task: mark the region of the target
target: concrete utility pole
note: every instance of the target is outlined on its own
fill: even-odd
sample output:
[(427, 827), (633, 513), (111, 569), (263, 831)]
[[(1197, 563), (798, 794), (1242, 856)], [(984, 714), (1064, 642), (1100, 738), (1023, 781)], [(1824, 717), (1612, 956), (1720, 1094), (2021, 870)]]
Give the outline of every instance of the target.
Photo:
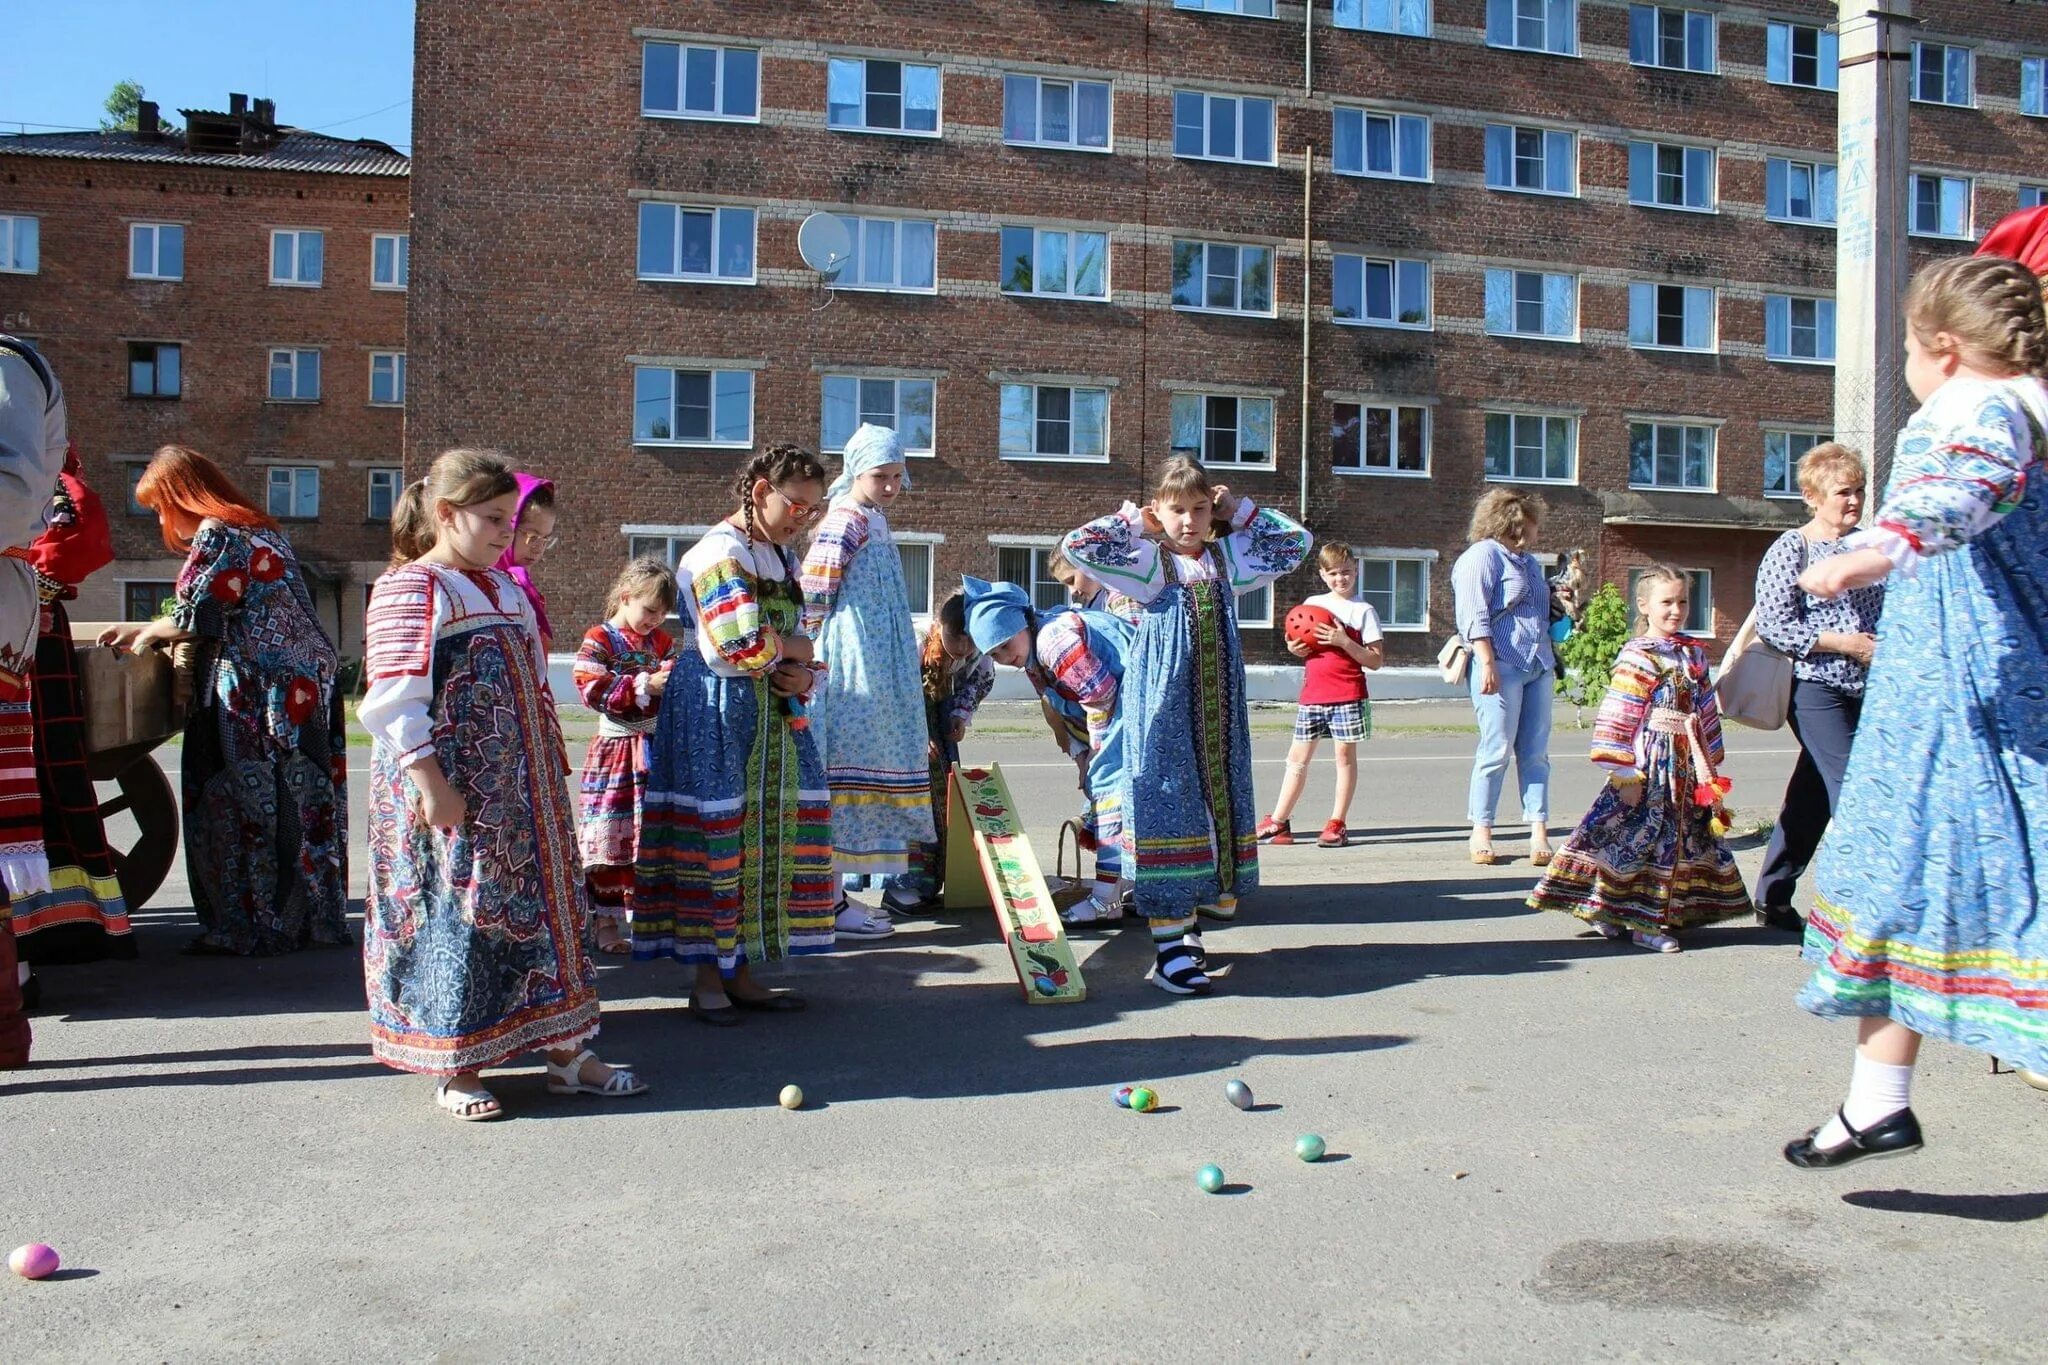
[(1866, 0), (1839, 0), (1839, 48), (1835, 406), (1835, 438), (1862, 450), (1871, 471), (1873, 501), (1880, 495), (1904, 412), (1902, 300), (1908, 280), (1909, 147), (1908, 124), (1913, 28), (1910, 0), (1893, 0), (1882, 10)]

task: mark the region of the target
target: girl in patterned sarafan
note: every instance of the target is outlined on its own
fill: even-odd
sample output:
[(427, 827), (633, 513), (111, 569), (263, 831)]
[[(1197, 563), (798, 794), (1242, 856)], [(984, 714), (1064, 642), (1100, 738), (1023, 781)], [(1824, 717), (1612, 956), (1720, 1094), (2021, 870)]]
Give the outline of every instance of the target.
[(1257, 840), (1243, 663), (1235, 614), (1235, 598), (1295, 570), (1311, 549), (1311, 533), (1284, 515), (1209, 482), (1200, 466), (1182, 457), (1166, 462), (1149, 505), (1125, 507), (1067, 535), (1062, 548), (1078, 568), (1142, 607), (1125, 665), (1123, 811), (1129, 826), (1137, 910), (1149, 921), (1157, 958), (1148, 979), (1172, 994), (1206, 993), (1210, 988), (1196, 917), (1234, 918), (1239, 897), (1257, 886)]
[(1704, 648), (1682, 632), (1690, 601), (1685, 574), (1664, 564), (1641, 571), (1635, 592), (1642, 633), (1623, 646), (1595, 723), (1592, 760), (1608, 770), (1608, 782), (1529, 898), (1531, 908), (1563, 911), (1585, 921), (1608, 939), (1628, 934), (1637, 946), (1663, 953), (1679, 952), (1677, 933), (1692, 926), (1752, 914), (1750, 899), (1726, 843), (1723, 798), (1731, 785), (1715, 771), (1725, 756), (1719, 714)]
[[(936, 838), (929, 797), (928, 748), (917, 645), (904, 578), (885, 513), (909, 483), (900, 437), (888, 428), (864, 423), (845, 444), (843, 471), (828, 491), (830, 507), (803, 562), (803, 633), (816, 639), (819, 659), (825, 670), (813, 713), (832, 794), (832, 828), (836, 867), (842, 878), (889, 877), (908, 871), (911, 850)], [(843, 889), (834, 923), (840, 937), (880, 938), (894, 931), (885, 908), (876, 912), (846, 899)]]
[[(1846, 1099), (1833, 1117), (1784, 1149), (1792, 1165), (1816, 1169), (1917, 1150), (1924, 1142), (1909, 1100), (1913, 1071), (1924, 1035), (1979, 1049), (2035, 1074), (2048, 1071), (2048, 881), (2041, 868), (2041, 842), (2048, 829), (2048, 621), (2048, 431), (2048, 323), (2037, 278), (2025, 265), (1998, 255), (1951, 258), (1922, 270), (1906, 295), (1906, 382), (1923, 405), (1899, 436), (1888, 488), (1872, 524), (1848, 537), (1845, 551), (1810, 565), (1799, 578), (1804, 591), (1827, 600), (1882, 581), (1889, 584), (1864, 704), (1833, 824), (1820, 851), (1804, 953), (1815, 969), (1799, 1003), (1822, 1017), (1858, 1019), (1859, 1043)], [(2002, 224), (1986, 246), (2041, 254), (2040, 232), (2019, 243)]]
[(632, 951), (628, 925), (646, 773), (645, 737), (651, 734), (675, 657), (675, 642), (660, 624), (676, 607), (677, 585), (669, 569), (655, 558), (640, 558), (630, 562), (613, 583), (608, 599), (609, 618), (585, 633), (574, 662), (573, 679), (578, 696), (598, 715), (598, 733), (590, 744), (581, 776), (581, 850), (599, 952), (622, 955)]
[(681, 613), (690, 633), (666, 687), (650, 749), (631, 923), (636, 958), (672, 957), (696, 968), (690, 1015), (721, 1027), (742, 1022), (742, 1011), (796, 1011), (805, 1007), (800, 995), (767, 990), (752, 976), (754, 967), (794, 956), (830, 952), (834, 944), (833, 813), (827, 781), (802, 699), (813, 687), (812, 644), (797, 628), (803, 599), (790, 543), (824, 511), (824, 471), (810, 451), (780, 444), (748, 461), (734, 488), (739, 507), (686, 552), (678, 567)]
[(518, 585), (532, 607), (544, 651), (551, 651), (554, 637), (544, 598), (531, 576), (531, 570), (557, 542), (555, 486), (552, 481), (523, 471), (515, 471), (513, 476), (518, 485), (517, 506), (513, 521), (513, 538), (495, 567), (509, 574)]
[(570, 796), (562, 779), (560, 722), (531, 605), (512, 576), (494, 567), (511, 541), (518, 486), (503, 460), (487, 452), (453, 449), (402, 494), (392, 520), (393, 565), (374, 585), (367, 620), (367, 689), (358, 717), (374, 739), (369, 812), (370, 879), (364, 950), (374, 1056), (396, 1069), (438, 1076), (437, 1104), (460, 1121), (496, 1119), (505, 1111), (477, 1074), (528, 1051), (543, 1052), (550, 1093), (627, 1097), (648, 1089), (630, 1070), (607, 1066), (585, 1045), (600, 1026), (596, 971), (582, 939), (587, 913)]
[(346, 765), (341, 704), (335, 685), (337, 658), (291, 546), (277, 526), (203, 454), (172, 444), (158, 451), (134, 490), (137, 502), (159, 514), (166, 546), (186, 554), (170, 614), (150, 624), (116, 627), (100, 635), (100, 642), (134, 650), (194, 639), (200, 644), (199, 677), (181, 761), (185, 846), (194, 909), (205, 930), (187, 952), (260, 955), (352, 942), (346, 923)]
[(932, 815), (938, 840), (919, 845), (912, 870), (893, 878), (884, 896), (885, 907), (896, 912), (914, 912), (935, 900), (943, 888), (945, 859), (945, 808), (950, 770), (960, 757), (960, 745), (979, 707), (993, 687), (993, 664), (968, 635), (964, 593), (956, 589), (941, 602), (926, 632), (920, 662), (928, 737)]

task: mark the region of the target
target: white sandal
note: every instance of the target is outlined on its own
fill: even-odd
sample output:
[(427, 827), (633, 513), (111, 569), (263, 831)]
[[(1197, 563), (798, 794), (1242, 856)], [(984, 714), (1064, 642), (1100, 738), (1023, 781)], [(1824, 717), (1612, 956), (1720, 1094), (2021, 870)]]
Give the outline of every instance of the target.
[(592, 1050), (580, 1049), (569, 1062), (558, 1066), (543, 1054), (549, 1093), (557, 1095), (589, 1094), (607, 1098), (626, 1098), (645, 1093), (649, 1087), (629, 1068), (615, 1067), (601, 1085), (591, 1085), (580, 1080), (585, 1062), (599, 1060)]
[(1637, 931), (1631, 933), (1631, 939), (1636, 946), (1663, 954), (1674, 954), (1681, 951), (1681, 946), (1678, 941), (1667, 935)]
[(504, 1116), (505, 1111), (494, 1095), (488, 1090), (453, 1092), (447, 1087), (455, 1077), (444, 1077), (436, 1087), (435, 1104), (458, 1121), (471, 1122), (494, 1120)]

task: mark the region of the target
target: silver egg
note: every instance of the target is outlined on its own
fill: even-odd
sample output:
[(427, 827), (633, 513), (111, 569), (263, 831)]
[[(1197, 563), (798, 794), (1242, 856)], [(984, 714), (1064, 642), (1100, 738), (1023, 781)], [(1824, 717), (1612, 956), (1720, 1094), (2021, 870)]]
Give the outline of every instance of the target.
[(1240, 1080), (1230, 1080), (1224, 1088), (1225, 1097), (1232, 1105), (1241, 1110), (1250, 1110), (1254, 1104), (1253, 1094), (1249, 1086)]

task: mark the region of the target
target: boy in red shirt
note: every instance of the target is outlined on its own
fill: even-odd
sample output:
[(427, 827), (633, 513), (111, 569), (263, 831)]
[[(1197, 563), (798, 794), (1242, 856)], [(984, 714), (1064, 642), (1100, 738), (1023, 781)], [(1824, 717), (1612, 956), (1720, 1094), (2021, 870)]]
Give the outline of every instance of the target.
[(1283, 785), (1273, 814), (1259, 823), (1258, 838), (1276, 845), (1294, 844), (1289, 818), (1305, 784), (1308, 765), (1322, 736), (1334, 741), (1337, 776), (1334, 812), (1317, 841), (1322, 848), (1340, 848), (1348, 843), (1347, 817), (1357, 780), (1357, 744), (1371, 735), (1370, 710), (1365, 672), (1379, 668), (1383, 662), (1382, 629), (1372, 605), (1355, 597), (1358, 563), (1348, 544), (1327, 541), (1318, 552), (1319, 573), (1329, 591), (1309, 598), (1306, 603), (1329, 611), (1339, 624), (1318, 627), (1319, 649), (1294, 639), (1287, 642), (1289, 652), (1305, 660), (1305, 673)]

